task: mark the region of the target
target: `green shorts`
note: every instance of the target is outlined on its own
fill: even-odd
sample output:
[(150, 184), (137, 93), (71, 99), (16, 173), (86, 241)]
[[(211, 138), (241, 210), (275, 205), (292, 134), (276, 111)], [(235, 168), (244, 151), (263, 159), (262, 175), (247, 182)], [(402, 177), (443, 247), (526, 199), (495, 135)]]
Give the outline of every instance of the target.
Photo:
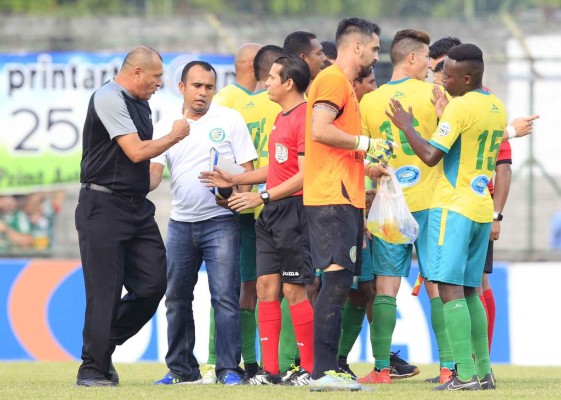
[(407, 277), (410, 271), (413, 245), (416, 249), (421, 276), (426, 277), (426, 273), (425, 269), (427, 249), (427, 237), (429, 210), (423, 210), (411, 213), (419, 224), (419, 229), (418, 236), (414, 244), (392, 244), (376, 237), (373, 238), (373, 251), (372, 255), (374, 268), (374, 273), (378, 276), (384, 276)]
[(240, 253), (239, 264), (240, 268), (241, 282), (253, 281), (257, 279), (256, 268), (256, 238), (254, 213), (249, 214), (239, 214), (240, 236)]
[(431, 281), (470, 287), (479, 287), (481, 283), (490, 235), (491, 223), (477, 223), (462, 215), (446, 209), (436, 208), (430, 210), (429, 223), (427, 269), (428, 273), (427, 278)]

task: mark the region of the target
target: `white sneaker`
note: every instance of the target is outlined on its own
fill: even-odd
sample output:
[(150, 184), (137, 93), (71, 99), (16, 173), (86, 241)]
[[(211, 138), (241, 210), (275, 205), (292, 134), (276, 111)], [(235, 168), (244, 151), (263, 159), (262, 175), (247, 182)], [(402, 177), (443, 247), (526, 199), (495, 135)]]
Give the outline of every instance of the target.
[(215, 365), (207, 365), (200, 367), (200, 371), (202, 378), (200, 383), (203, 384), (213, 384), (217, 382), (215, 370)]
[(330, 371), (326, 371), (324, 376), (322, 378), (315, 380), (311, 379), (309, 382), (310, 391), (357, 391), (362, 390), (362, 386), (354, 381), (349, 374), (336, 372), (332, 370)]

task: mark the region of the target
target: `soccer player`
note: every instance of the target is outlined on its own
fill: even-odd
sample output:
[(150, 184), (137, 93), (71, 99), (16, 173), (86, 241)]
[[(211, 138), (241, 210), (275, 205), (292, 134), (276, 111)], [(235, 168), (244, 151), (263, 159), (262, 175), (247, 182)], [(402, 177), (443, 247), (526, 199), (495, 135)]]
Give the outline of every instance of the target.
[[(275, 117), (279, 110), (279, 105), (270, 101), (265, 90), (265, 79), (274, 59), (282, 53), (282, 49), (277, 46), (263, 46), (259, 44), (250, 43), (242, 46), (238, 51), (235, 58), (236, 72), (236, 83), (227, 86), (216, 94), (213, 101), (219, 104), (223, 104), (240, 112), (250, 132), (254, 146), (258, 154), (258, 159), (255, 163), (256, 168), (259, 164), (259, 159), (267, 158), (267, 154), (260, 156), (267, 144), (265, 132), (269, 132)], [(242, 355), (244, 362), (244, 381), (246, 382), (260, 371), (256, 357), (256, 330), (257, 326), (255, 312), (257, 299), (256, 286), (256, 272), (255, 221), (253, 209), (246, 209), (240, 213), (238, 221), (240, 225), (240, 265), (241, 281), (240, 302), (242, 326)], [(209, 364), (216, 360), (216, 356), (210, 351), (214, 338), (214, 334), (209, 339)]]
[(283, 50), (284, 54), (293, 54), (303, 59), (309, 66), (311, 73), (311, 78), (313, 81), (322, 68), (326, 57), (322, 50), (322, 46), (318, 40), (316, 35), (309, 32), (297, 31), (289, 34), (285, 39), (283, 46)]
[[(360, 105), (361, 109), (363, 133), (371, 136), (397, 142), (399, 146), (390, 160), (389, 165), (395, 169), (397, 178), (401, 185), (409, 208), (419, 225), (419, 234), (415, 244), (421, 272), (426, 268), (426, 239), (428, 212), (438, 171), (437, 167), (433, 168), (428, 167), (415, 155), (403, 133), (386, 117), (387, 104), (391, 98), (398, 98), (402, 103), (415, 108), (415, 124), (420, 135), (428, 140), (436, 128), (438, 118), (435, 108), (431, 102), (433, 95), (433, 85), (424, 82), (429, 72), (429, 48), (430, 38), (427, 32), (410, 29), (396, 32), (390, 47), (390, 57), (394, 68), (391, 81), (371, 93), (365, 95)], [(357, 381), (361, 383), (391, 383), (390, 356), (391, 340), (396, 323), (397, 313), (396, 299), (402, 277), (409, 276), (413, 244), (392, 244), (373, 236), (373, 262), (376, 279), (376, 293), (372, 310), (371, 340), (375, 364), (374, 369), (366, 376)], [(412, 365), (409, 376), (417, 375), (420, 370)]]
[(429, 141), (421, 137), (414, 128), (414, 116), (410, 105), (407, 112), (398, 99), (391, 99), (388, 115), (394, 124), (403, 131), (413, 151), (429, 166), (434, 166), (442, 159), (444, 172), (437, 183), (430, 210), (427, 263), (429, 280), (437, 282), (442, 300), (448, 340), (457, 366), (457, 375), (451, 380), (435, 388), (435, 390), (478, 390), (482, 388), (494, 388), (488, 350), (487, 323), (484, 309), (477, 293), (483, 271), (493, 215), (493, 203), (486, 186), (492, 177), (498, 151), (507, 123), (505, 108), (500, 100), (482, 88), (482, 81), (484, 65), (482, 51), (474, 44), (463, 44), (450, 49), (444, 65), (444, 83), (447, 92), (454, 97), (444, 109), (437, 129)]
[[(281, 306), (279, 298), (282, 282), (282, 292), (289, 305), (302, 364), (284, 383), (290, 385), (304, 385), (308, 383), (313, 366), (313, 309), (307, 297), (305, 285), (313, 280), (313, 271), (310, 260), (308, 227), (302, 201), (302, 196), (306, 105), (304, 95), (310, 80), (310, 69), (303, 60), (293, 55), (279, 57), (272, 66), (267, 83), (269, 97), (282, 107), (270, 136), (269, 145), (270, 164), (253, 171), (233, 176), (222, 173), (230, 184), (255, 184), (267, 182), (267, 189), (259, 193), (240, 193), (231, 197), (229, 205), (239, 211), (265, 204), (256, 224), (257, 238), (257, 284), (259, 303), (258, 317), (263, 355), (263, 373), (256, 375), (252, 380), (262, 384), (276, 384), (282, 382), (279, 373), (279, 340), (281, 329)], [(218, 173), (202, 173), (202, 177), (209, 176), (202, 181), (221, 185)]]
[[(378, 58), (380, 28), (375, 24), (364, 19), (355, 17), (342, 20), (338, 26), (336, 36), (338, 55), (335, 64), (321, 71), (311, 85), (309, 90), (306, 121), (306, 153), (304, 173), (304, 203), (308, 216), (312, 262), (315, 267), (323, 269), (323, 282), (315, 304), (314, 333), (314, 347), (315, 351), (313, 377), (310, 386), (311, 390), (360, 390), (361, 386), (355, 383), (348, 374), (337, 373), (337, 354), (341, 325), (341, 308), (347, 296), (355, 274), (360, 275), (361, 253), (363, 234), (365, 197), (364, 180), (365, 171), (364, 162), (365, 152), (390, 152), (385, 142), (360, 135), (360, 116), (359, 105), (351, 83), (363, 69), (370, 71)], [(369, 173), (374, 169), (368, 168)]]
[(322, 46), (322, 49), (326, 57), (325, 61), (324, 62), (324, 68), (333, 64), (335, 61), (337, 57), (337, 47), (334, 41), (326, 40), (320, 42)]
[(461, 44), (460, 38), (452, 37), (448, 36), (440, 39), (431, 44), (429, 48), (430, 66), (433, 71), (434, 71), (438, 63), (444, 60), (447, 56), (449, 50), (454, 47)]
[(432, 70), (433, 76), (433, 83), (438, 85), (442, 85), (443, 77), (443, 72), (444, 60), (442, 60), (435, 65)]

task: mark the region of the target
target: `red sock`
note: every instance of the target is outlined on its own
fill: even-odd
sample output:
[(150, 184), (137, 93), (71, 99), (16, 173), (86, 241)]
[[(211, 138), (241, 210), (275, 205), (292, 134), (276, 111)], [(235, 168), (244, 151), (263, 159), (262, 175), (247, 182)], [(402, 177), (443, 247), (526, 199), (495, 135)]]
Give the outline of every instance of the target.
[(278, 357), (280, 330), (281, 330), (281, 307), (279, 301), (274, 301), (272, 302), (259, 302), (258, 313), (258, 322), (260, 335), (260, 339), (262, 351), (262, 368), (266, 371), (273, 374), (279, 374), (279, 361)]
[(492, 289), (488, 289), (483, 292), (483, 296), (485, 300), (487, 316), (488, 324), (488, 331), (489, 351), (490, 353), (493, 338), (495, 321), (496, 317), (496, 306), (494, 296)]
[(301, 363), (301, 367), (303, 368), (311, 374), (313, 370), (314, 362), (314, 332), (313, 309), (309, 300), (305, 300), (297, 304), (290, 306), (290, 312), (293, 323), (295, 335), (300, 355)]

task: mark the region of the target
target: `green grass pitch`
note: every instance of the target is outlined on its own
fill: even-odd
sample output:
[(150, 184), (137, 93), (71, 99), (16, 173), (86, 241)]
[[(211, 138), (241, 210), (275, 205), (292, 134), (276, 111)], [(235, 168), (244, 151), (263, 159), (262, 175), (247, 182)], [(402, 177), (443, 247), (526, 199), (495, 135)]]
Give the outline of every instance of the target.
[[(431, 392), (433, 385), (425, 383), (424, 379), (436, 376), (438, 370), (436, 365), (420, 365), (421, 372), (418, 376), (404, 380), (397, 380), (389, 385), (372, 385), (374, 392), (338, 392), (310, 393), (306, 387), (260, 386), (248, 386), (226, 387), (219, 385), (199, 385), (153, 386), (152, 382), (162, 377), (167, 371), (164, 364), (154, 363), (115, 364), (121, 380), (120, 386), (115, 388), (86, 388), (74, 386), (76, 373), (78, 366), (77, 362), (50, 363), (42, 362), (0, 362), (0, 400), (37, 399), (59, 400), (74, 399), (108, 399), (115, 400), (168, 399), (172, 400), (189, 399), (250, 400), (335, 399), (339, 400), (356, 399), (387, 399), (398, 400), (412, 399), (416, 400), (441, 398), (466, 399), (543, 399), (561, 398), (561, 367), (525, 367), (506, 365), (495, 365), (494, 369), (497, 379), (497, 390), (491, 391), (451, 393)], [(361, 376), (369, 371), (371, 364), (352, 364), (353, 371)]]

